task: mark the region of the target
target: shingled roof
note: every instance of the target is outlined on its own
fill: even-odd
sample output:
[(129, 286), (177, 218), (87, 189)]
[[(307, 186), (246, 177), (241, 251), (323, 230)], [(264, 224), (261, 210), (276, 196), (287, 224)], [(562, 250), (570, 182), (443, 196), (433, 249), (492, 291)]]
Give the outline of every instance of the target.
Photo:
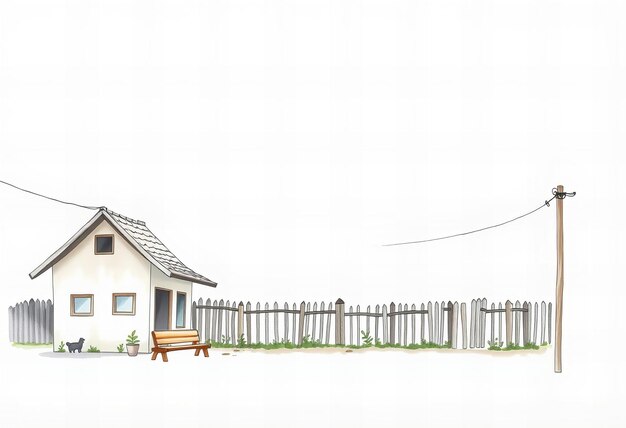
[(102, 207), (95, 216), (86, 224), (68, 241), (30, 274), (32, 280), (44, 272), (67, 254), (104, 220), (112, 226), (139, 252), (156, 267), (168, 276), (201, 284), (215, 287), (217, 283), (195, 272), (182, 263), (149, 229), (143, 221), (130, 218)]

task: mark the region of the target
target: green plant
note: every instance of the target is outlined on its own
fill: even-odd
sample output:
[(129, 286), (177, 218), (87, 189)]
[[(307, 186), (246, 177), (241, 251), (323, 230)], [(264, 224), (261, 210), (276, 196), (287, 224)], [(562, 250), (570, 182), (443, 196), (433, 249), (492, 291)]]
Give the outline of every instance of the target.
[(92, 345), (88, 348), (87, 352), (92, 353), (98, 353), (101, 351), (98, 348)]
[(119, 344), (117, 347), (118, 354), (119, 353), (123, 353), (124, 351), (124, 344)]
[(136, 334), (136, 330), (133, 330), (128, 336), (126, 340), (126, 343), (129, 345), (135, 345), (139, 343), (139, 340), (137, 335)]
[(60, 343), (60, 344), (57, 349), (57, 352), (65, 352), (65, 344), (62, 340)]
[(362, 338), (364, 345), (362, 346), (367, 347), (368, 347), (372, 346), (373, 340), (373, 339), (370, 335), (369, 330), (366, 332), (362, 330), (361, 331)]
[(237, 342), (237, 347), (239, 347), (241, 348), (246, 346), (246, 341), (243, 334), (241, 334)]
[(499, 350), (502, 348), (503, 344), (503, 342), (498, 340), (498, 338), (495, 338), (494, 342), (488, 341), (488, 346), (489, 344), (488, 350)]

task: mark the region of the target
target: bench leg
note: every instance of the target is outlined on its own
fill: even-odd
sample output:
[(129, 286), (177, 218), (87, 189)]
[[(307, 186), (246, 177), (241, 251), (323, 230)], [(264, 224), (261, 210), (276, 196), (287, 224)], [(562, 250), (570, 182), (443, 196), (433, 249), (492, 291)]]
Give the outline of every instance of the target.
[(199, 348), (198, 347), (195, 351), (195, 356), (199, 356), (201, 349)]
[(155, 360), (157, 358), (158, 352), (157, 353), (156, 351), (152, 353), (152, 355), (151, 360)]
[(167, 352), (161, 352), (161, 354), (163, 362), (168, 362)]
[(202, 350), (204, 355), (204, 357), (208, 357), (209, 355), (208, 350), (207, 348), (203, 348)]

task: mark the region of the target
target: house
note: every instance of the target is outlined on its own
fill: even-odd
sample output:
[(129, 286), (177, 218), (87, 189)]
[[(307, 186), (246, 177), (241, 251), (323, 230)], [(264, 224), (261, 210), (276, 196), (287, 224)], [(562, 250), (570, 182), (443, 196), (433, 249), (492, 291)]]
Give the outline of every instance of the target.
[(125, 343), (126, 336), (135, 329), (140, 340), (140, 352), (149, 352), (152, 346), (151, 331), (190, 328), (191, 317), (192, 283), (215, 287), (216, 283), (188, 268), (153, 234), (143, 221), (135, 220), (111, 211), (102, 207), (80, 230), (30, 274), (31, 280), (52, 268), (54, 314), (54, 343), (76, 342), (81, 337), (85, 339), (85, 347), (94, 346), (104, 352), (115, 352), (118, 345)]

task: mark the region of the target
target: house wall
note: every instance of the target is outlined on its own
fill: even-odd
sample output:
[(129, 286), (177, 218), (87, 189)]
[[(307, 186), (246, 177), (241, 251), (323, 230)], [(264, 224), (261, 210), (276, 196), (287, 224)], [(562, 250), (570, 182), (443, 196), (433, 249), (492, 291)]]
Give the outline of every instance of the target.
[[(151, 264), (139, 253), (105, 220), (88, 236), (84, 239), (66, 256), (55, 264), (52, 269), (54, 308), (54, 342), (56, 348), (60, 342), (75, 342), (81, 337), (85, 339), (83, 353), (92, 345), (104, 352), (116, 352), (117, 345), (125, 342), (127, 336), (132, 330), (136, 330), (140, 341), (140, 352), (149, 352), (150, 322), (150, 276)], [(136, 293), (135, 315), (113, 315), (112, 293)], [(93, 294), (93, 316), (70, 316), (70, 294)], [(114, 255), (94, 255), (94, 237), (99, 234), (114, 234)]]
[[(170, 303), (171, 307), (170, 320), (170, 326), (172, 330), (180, 329), (176, 327), (176, 293), (180, 291), (186, 293), (185, 318), (185, 325), (184, 329), (191, 329), (192, 282), (169, 277), (167, 276), (154, 266), (150, 264), (150, 331), (154, 330), (154, 326), (155, 288), (167, 289), (172, 291)], [(152, 347), (152, 339), (150, 336), (150, 347)]]

